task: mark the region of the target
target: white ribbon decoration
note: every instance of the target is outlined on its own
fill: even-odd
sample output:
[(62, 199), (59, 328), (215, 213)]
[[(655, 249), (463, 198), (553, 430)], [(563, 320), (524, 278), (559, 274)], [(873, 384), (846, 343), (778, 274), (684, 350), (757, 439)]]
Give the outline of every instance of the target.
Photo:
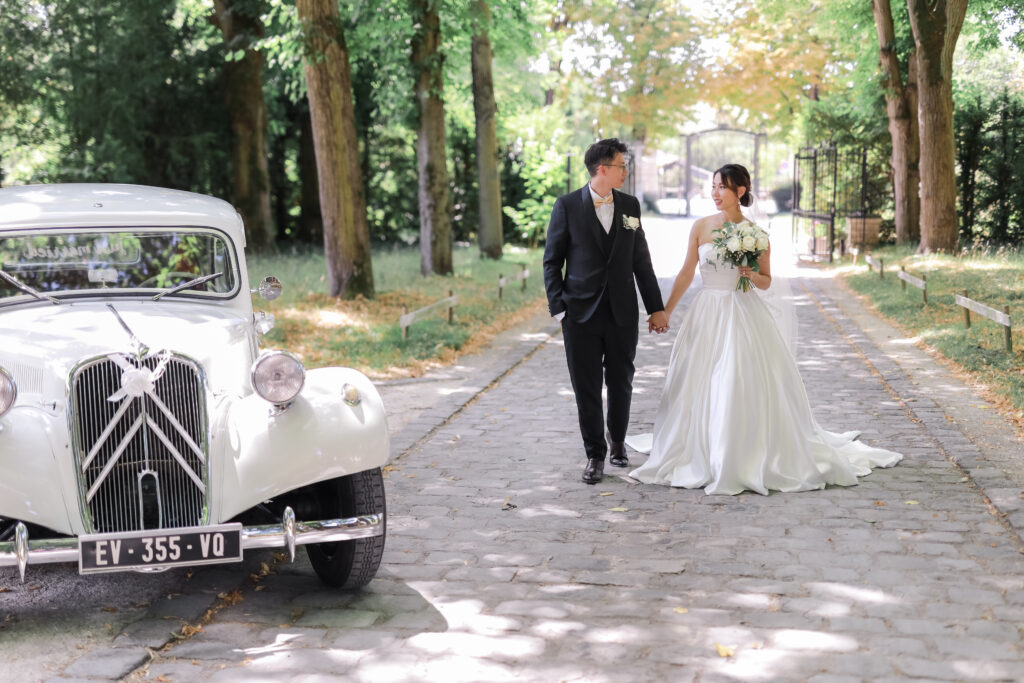
[(129, 362), (125, 356), (118, 354), (108, 354), (108, 359), (122, 369), (121, 382), (121, 388), (106, 399), (111, 402), (120, 401), (126, 397), (138, 398), (148, 394), (155, 397), (154, 391), (156, 382), (160, 379), (170, 359), (170, 355), (164, 350), (160, 361), (154, 371), (144, 366), (137, 366)]

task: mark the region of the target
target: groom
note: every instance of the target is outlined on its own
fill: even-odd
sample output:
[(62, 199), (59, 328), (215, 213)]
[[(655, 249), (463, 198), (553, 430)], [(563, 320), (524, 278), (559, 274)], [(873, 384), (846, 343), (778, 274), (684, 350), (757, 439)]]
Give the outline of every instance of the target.
[[(592, 485), (602, 481), (606, 454), (612, 466), (628, 467), (624, 444), (630, 408), (639, 317), (634, 278), (648, 314), (648, 331), (666, 332), (669, 324), (640, 220), (640, 206), (637, 198), (617, 191), (627, 178), (626, 145), (615, 138), (597, 141), (588, 148), (583, 159), (591, 178), (585, 187), (556, 199), (548, 228), (544, 259), (545, 284), (551, 315), (561, 321), (569, 372), (576, 399), (579, 419), (587, 460), (581, 481)], [(607, 384), (609, 448), (605, 441), (602, 402), (602, 384)]]

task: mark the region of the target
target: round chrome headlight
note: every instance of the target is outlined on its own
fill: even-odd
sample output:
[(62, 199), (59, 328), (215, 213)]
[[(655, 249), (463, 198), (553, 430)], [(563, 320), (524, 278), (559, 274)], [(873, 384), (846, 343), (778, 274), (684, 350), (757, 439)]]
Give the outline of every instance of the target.
[(17, 386), (9, 372), (0, 367), (0, 416), (4, 416), (14, 404), (17, 397)]
[(254, 364), (251, 373), (251, 379), (254, 390), (264, 399), (276, 405), (289, 403), (298, 395), (304, 384), (305, 371), (301, 361), (291, 354), (283, 351), (269, 351), (260, 356)]

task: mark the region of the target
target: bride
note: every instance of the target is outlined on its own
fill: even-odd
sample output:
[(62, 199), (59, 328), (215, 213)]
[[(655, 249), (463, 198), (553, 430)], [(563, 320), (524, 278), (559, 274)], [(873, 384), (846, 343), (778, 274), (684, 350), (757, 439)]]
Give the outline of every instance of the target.
[(684, 315), (673, 349), (652, 434), (627, 438), (627, 445), (651, 457), (629, 475), (645, 483), (704, 489), (707, 494), (736, 494), (748, 490), (767, 495), (770, 490), (786, 492), (820, 489), (828, 485), (853, 485), (873, 467), (890, 467), (901, 460), (902, 455), (856, 441), (859, 432), (834, 433), (823, 430), (815, 420), (797, 367), (773, 314), (758, 293), (737, 289), (738, 278), (747, 277), (755, 288), (766, 290), (771, 286), (770, 247), (759, 256), (757, 268), (733, 266), (719, 258), (711, 234), (727, 221), (738, 224), (746, 220), (740, 209), (752, 205), (750, 175), (742, 165), (728, 164), (714, 173), (712, 197), (720, 213), (697, 220), (691, 229), (685, 261), (675, 280), (665, 309), (670, 315), (690, 285), (698, 265), (704, 285)]

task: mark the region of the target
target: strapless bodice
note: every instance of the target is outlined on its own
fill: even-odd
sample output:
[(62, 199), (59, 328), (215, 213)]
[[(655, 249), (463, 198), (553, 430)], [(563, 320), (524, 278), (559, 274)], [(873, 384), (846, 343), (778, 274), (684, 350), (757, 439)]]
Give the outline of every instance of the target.
[(706, 243), (699, 246), (698, 250), (699, 266), (704, 289), (735, 291), (739, 275), (735, 266), (730, 263), (724, 262), (718, 259), (717, 253), (712, 243)]

